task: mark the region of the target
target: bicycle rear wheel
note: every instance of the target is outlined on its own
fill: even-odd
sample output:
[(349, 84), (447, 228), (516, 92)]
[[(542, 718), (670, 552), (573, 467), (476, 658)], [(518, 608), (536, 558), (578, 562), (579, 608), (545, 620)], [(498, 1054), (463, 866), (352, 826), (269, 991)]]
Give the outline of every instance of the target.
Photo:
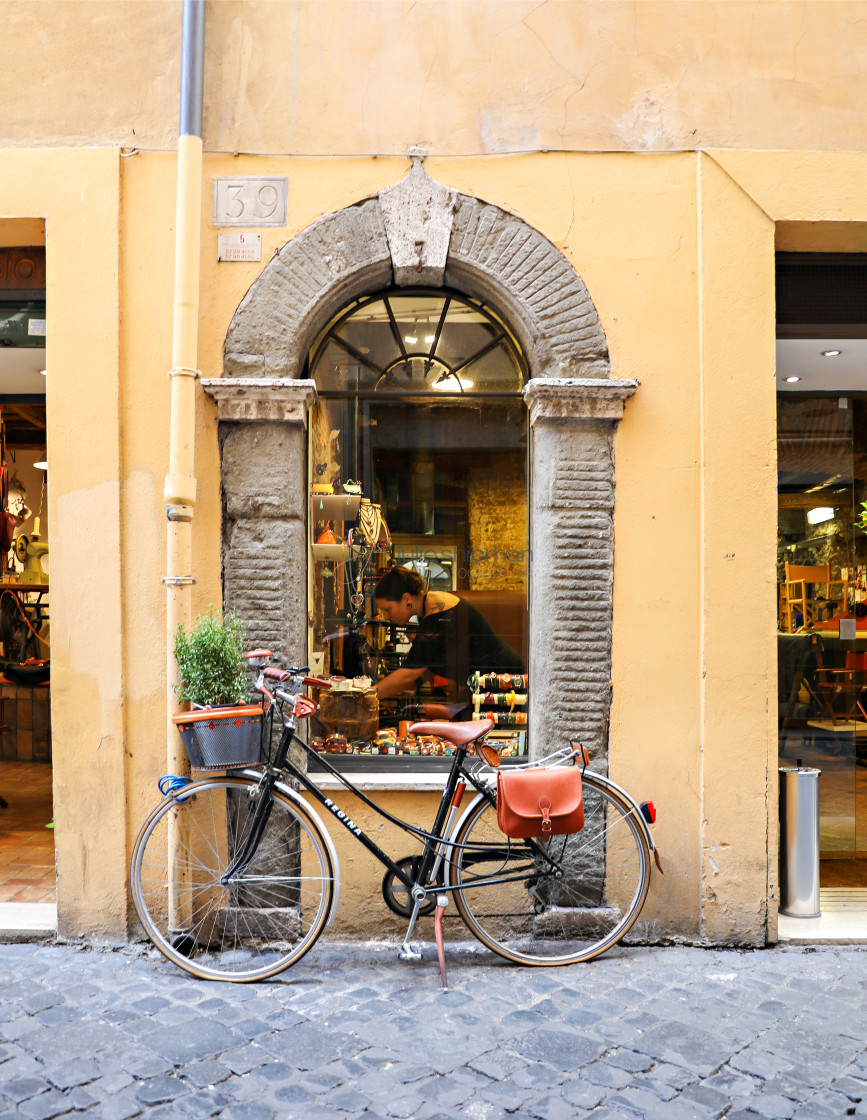
[(561, 965), (586, 961), (604, 952), (622, 938), (636, 920), (646, 896), (651, 875), (648, 844), (631, 806), (587, 772), (584, 777), (585, 827), (578, 833), (531, 841), (509, 839), (497, 826), (496, 808), (485, 799), (472, 809), (455, 838), (464, 847), (454, 849), (452, 872), (457, 910), (471, 931), (484, 945), (513, 962), (534, 965)]
[(156, 808), (142, 828), (132, 854), (130, 876), (133, 901), (141, 923), (156, 947), (171, 961), (198, 978), (244, 982), (264, 979), (292, 965), (309, 950), (325, 926), (333, 896), (334, 870), (327, 845), (316, 821), (300, 806), (276, 790), (270, 794), (270, 807), (261, 837), (249, 861), (224, 884), (221, 879), (245, 848), (263, 793), (255, 782), (241, 777), (214, 777), (190, 784)]

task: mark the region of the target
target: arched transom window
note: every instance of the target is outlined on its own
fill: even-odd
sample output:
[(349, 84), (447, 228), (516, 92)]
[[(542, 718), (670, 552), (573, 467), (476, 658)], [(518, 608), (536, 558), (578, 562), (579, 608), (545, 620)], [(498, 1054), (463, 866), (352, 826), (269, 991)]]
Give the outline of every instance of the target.
[(520, 393), (527, 374), (522, 352), (505, 324), (488, 306), (448, 291), (402, 289), (363, 298), (342, 311), (328, 326), (312, 350), (311, 372), (321, 392), (443, 393), (504, 394)]

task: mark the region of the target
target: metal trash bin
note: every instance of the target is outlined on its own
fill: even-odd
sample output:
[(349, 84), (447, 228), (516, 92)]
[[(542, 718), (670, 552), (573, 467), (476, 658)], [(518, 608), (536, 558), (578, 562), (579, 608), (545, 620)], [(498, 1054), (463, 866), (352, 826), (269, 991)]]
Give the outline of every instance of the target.
[(819, 769), (802, 766), (799, 759), (796, 767), (779, 767), (780, 783), (779, 805), (780, 825), (780, 913), (791, 917), (812, 918), (820, 916), (819, 837)]

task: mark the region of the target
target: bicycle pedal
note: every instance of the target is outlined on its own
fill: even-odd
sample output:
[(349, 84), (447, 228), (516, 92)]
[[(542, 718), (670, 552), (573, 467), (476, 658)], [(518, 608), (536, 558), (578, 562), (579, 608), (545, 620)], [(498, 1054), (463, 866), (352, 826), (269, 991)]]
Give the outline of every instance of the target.
[(422, 955), (418, 950), (414, 949), (410, 943), (405, 942), (397, 947), (397, 955), (399, 960), (404, 961), (421, 961)]

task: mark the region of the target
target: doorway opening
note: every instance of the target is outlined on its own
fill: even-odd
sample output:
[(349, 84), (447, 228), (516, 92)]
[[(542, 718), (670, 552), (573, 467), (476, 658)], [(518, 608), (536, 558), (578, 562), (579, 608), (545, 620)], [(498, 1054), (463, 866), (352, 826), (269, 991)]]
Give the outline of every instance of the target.
[(50, 626), (48, 536), (48, 469), (45, 402), (47, 382), (44, 221), (32, 219), (0, 222), (0, 799), (0, 932), (56, 929), (56, 901), (50, 701)]
[[(777, 576), (780, 766), (802, 764), (820, 769), (820, 878), (823, 930), (811, 930), (810, 937), (867, 936), (867, 516), (867, 304), (867, 254), (777, 253), (778, 528)], [(807, 921), (795, 919), (796, 927), (806, 927)]]

